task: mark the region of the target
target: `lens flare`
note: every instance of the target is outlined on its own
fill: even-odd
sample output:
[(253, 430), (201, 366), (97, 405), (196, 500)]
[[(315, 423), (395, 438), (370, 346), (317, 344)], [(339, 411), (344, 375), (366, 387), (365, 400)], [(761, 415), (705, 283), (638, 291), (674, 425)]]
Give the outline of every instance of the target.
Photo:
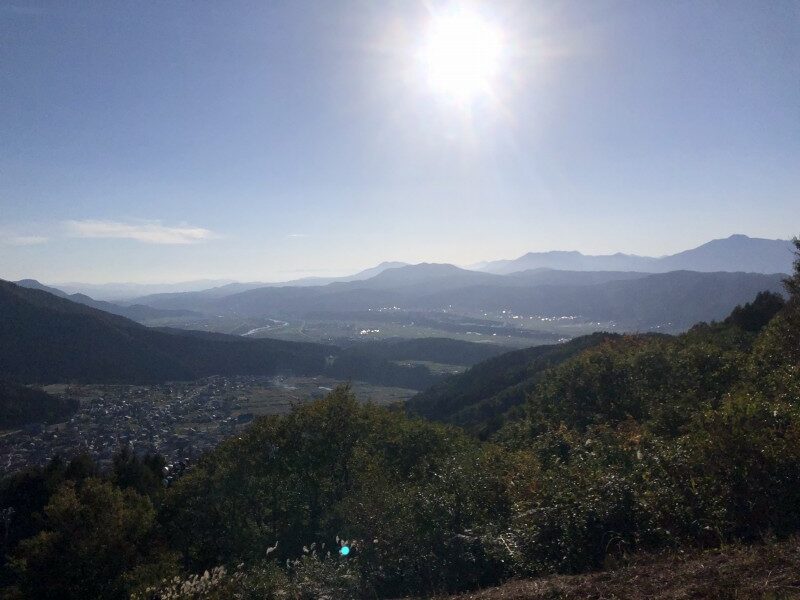
[(419, 57), (426, 69), (428, 82), (435, 91), (458, 102), (472, 101), (482, 94), (491, 94), (493, 81), (497, 76), (501, 65), (503, 52), (503, 38), (499, 29), (476, 12), (462, 9), (432, 16)]

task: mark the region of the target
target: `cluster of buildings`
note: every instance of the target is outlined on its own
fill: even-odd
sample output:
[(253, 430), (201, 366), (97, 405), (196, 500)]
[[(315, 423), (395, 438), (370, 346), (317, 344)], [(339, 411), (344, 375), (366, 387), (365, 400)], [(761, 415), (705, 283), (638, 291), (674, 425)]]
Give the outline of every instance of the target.
[(165, 457), (168, 465), (186, 465), (227, 437), (234, 434), (249, 423), (254, 417), (241, 406), (252, 387), (270, 385), (269, 381), (258, 378), (233, 378), (215, 377), (193, 382), (145, 386), (101, 385), (68, 387), (63, 393), (80, 399), (80, 408), (67, 422), (54, 425), (35, 424), (0, 435), (0, 473), (9, 473), (29, 466), (43, 465), (56, 455), (65, 459), (86, 452), (102, 466), (109, 465), (115, 453), (126, 444), (137, 454), (158, 453)]

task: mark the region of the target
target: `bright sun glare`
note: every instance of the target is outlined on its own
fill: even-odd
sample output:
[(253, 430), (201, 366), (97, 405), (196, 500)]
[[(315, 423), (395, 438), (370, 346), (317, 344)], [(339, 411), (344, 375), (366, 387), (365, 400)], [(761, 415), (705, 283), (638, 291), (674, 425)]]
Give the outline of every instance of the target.
[(479, 14), (465, 10), (460, 10), (445, 14), (432, 16), (424, 43), (420, 53), (420, 58), (426, 70), (429, 83), (435, 91), (457, 102), (468, 102), (474, 100), (481, 95), (490, 93), (501, 62), (503, 47), (503, 42), (500, 30)]

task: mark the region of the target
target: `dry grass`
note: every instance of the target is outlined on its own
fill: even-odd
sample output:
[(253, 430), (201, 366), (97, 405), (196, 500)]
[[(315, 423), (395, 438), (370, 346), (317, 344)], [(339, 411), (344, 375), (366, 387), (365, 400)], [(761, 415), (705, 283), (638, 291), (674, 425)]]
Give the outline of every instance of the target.
[(789, 541), (753, 546), (738, 546), (686, 556), (678, 555), (647, 561), (640, 559), (621, 568), (588, 574), (570, 576), (558, 575), (534, 580), (514, 581), (499, 587), (453, 597), (448, 600), (635, 600), (642, 599), (665, 600), (711, 599), (716, 600), (759, 600), (800, 599), (800, 537)]

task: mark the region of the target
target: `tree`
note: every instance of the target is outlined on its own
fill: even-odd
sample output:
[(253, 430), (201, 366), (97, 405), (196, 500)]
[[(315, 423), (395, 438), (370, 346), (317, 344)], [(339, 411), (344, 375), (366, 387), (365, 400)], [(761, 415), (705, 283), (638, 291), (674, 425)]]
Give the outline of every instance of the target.
[(771, 292), (765, 291), (759, 293), (753, 301), (745, 304), (736, 306), (733, 310), (729, 317), (725, 319), (724, 323), (735, 325), (746, 331), (757, 332), (764, 328), (775, 315), (782, 309), (785, 304), (784, 299), (778, 294)]
[(165, 464), (164, 458), (157, 454), (147, 454), (141, 458), (137, 457), (128, 445), (124, 445), (113, 458), (112, 473), (112, 479), (117, 486), (123, 489), (129, 488), (154, 500), (162, 495), (164, 486), (162, 482), (163, 478), (162, 474)]
[(122, 491), (107, 482), (91, 477), (78, 486), (73, 482), (65, 482), (51, 498), (45, 509), (45, 528), (36, 535), (21, 542), (12, 558), (12, 568), (18, 576), (18, 588), (25, 598), (60, 598), (66, 600), (112, 599), (127, 597), (122, 575), (140, 561), (154, 518), (154, 511), (149, 500), (130, 490)]
[(800, 236), (792, 240), (796, 248), (793, 274), (783, 281), (789, 296), (786, 305), (764, 330), (757, 340), (750, 363), (750, 375), (754, 386), (768, 396), (794, 402), (800, 397)]
[(784, 280), (784, 284), (791, 297), (797, 301), (800, 297), (800, 237), (794, 237), (792, 241), (795, 247), (795, 259), (793, 263), (794, 271), (792, 275)]

